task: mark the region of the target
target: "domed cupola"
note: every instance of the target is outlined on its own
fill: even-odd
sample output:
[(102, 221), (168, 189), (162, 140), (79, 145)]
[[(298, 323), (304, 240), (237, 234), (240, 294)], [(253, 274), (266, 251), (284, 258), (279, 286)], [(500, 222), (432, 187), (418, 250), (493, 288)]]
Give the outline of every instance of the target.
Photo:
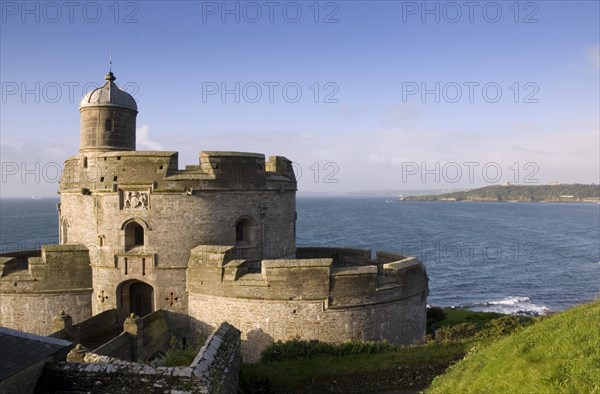
[(110, 71), (105, 77), (106, 82), (103, 86), (92, 91), (85, 95), (80, 104), (81, 121), (80, 142), (80, 152), (99, 152), (119, 150), (135, 150), (136, 142), (136, 127), (137, 105), (133, 97), (115, 84), (116, 76)]

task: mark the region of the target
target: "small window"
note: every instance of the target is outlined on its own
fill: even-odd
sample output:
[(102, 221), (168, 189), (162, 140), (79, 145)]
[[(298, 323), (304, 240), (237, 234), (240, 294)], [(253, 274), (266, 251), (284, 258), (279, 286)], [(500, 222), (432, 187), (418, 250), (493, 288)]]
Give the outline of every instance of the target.
[(112, 131), (113, 131), (113, 120), (111, 118), (107, 118), (105, 121), (105, 131), (109, 132)]
[(83, 159), (83, 168), (87, 168), (88, 166), (88, 161), (87, 157), (84, 156)]
[(236, 242), (239, 242), (244, 240), (244, 227), (242, 221), (241, 221), (236, 224)]
[(104, 177), (100, 177), (100, 182), (104, 182)]
[(118, 178), (117, 176), (114, 176), (113, 179), (114, 182), (117, 182)]
[(144, 246), (145, 242), (144, 237), (144, 228), (138, 223), (133, 221), (126, 225), (125, 230), (125, 245), (126, 251), (140, 246)]
[(144, 230), (142, 226), (138, 225), (134, 228), (134, 245), (137, 246), (143, 246), (144, 244)]
[(253, 229), (252, 221), (247, 218), (242, 218), (236, 222), (235, 229), (235, 237), (236, 243), (245, 243), (253, 241), (253, 233), (252, 229)]

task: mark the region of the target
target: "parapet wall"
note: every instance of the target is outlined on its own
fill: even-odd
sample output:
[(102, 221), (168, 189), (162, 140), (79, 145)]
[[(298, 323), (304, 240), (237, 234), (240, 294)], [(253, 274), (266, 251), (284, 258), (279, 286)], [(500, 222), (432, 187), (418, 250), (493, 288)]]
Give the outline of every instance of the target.
[(188, 165), (182, 170), (178, 169), (178, 152), (130, 151), (114, 152), (94, 153), (87, 152), (70, 158), (66, 161), (60, 188), (61, 192), (65, 191), (87, 193), (94, 191), (116, 191), (117, 185), (152, 185), (152, 192), (175, 192), (199, 190), (277, 190), (296, 191), (296, 181), (291, 161), (282, 156), (271, 156), (266, 162), (263, 154), (240, 152), (199, 152), (199, 165)]
[(72, 325), (72, 316), (64, 314), (59, 315), (54, 318), (54, 327), (59, 329), (48, 336), (55, 338), (68, 340), (75, 343), (79, 343), (86, 342), (94, 338), (101, 337), (114, 330), (120, 326), (116, 309), (111, 309), (85, 319), (77, 324)]
[(128, 361), (146, 362), (160, 353), (165, 353), (170, 346), (171, 332), (164, 310), (158, 310), (142, 318), (132, 316), (126, 319), (124, 324), (122, 333), (99, 347), (91, 352), (84, 356), (79, 355), (76, 357), (82, 357), (87, 358), (89, 354), (113, 358)]
[(67, 362), (51, 363), (47, 364), (36, 388), (36, 392), (102, 392), (107, 393), (122, 392), (124, 388), (129, 388), (131, 392), (150, 393), (162, 392), (231, 394), (237, 392), (239, 370), (241, 361), (240, 352), (240, 332), (227, 323), (222, 323), (209, 337), (191, 365), (186, 367), (158, 367), (123, 361), (110, 357), (90, 354), (85, 360), (96, 360), (95, 362), (71, 363)]
[(55, 331), (52, 326), (52, 320), (62, 310), (73, 317), (74, 322), (79, 322), (91, 316), (92, 272), (90, 267), (88, 249), (81, 245), (44, 245), (41, 251), (24, 253), (5, 253), (0, 258), (0, 325), (36, 334), (47, 335)]
[(232, 247), (203, 245), (193, 249), (188, 266), (187, 283), (190, 315), (199, 321), (212, 326), (225, 319), (242, 331), (242, 352), (245, 362), (258, 361), (261, 351), (273, 341), (298, 338), (337, 342), (354, 339), (371, 340), (386, 340), (399, 344), (411, 344), (425, 337), (426, 301), (428, 291), (428, 280), (424, 265), (415, 258), (391, 253), (379, 253), (372, 259), (370, 250), (322, 248), (301, 249), (297, 255), (310, 258), (267, 260), (260, 261), (260, 272), (251, 269), (248, 261), (234, 259)]
[[(190, 294), (203, 294), (224, 297), (270, 300), (314, 300), (325, 301), (327, 308), (351, 307), (375, 303), (388, 302), (427, 292), (427, 278), (424, 265), (414, 257), (407, 257), (396, 254), (378, 252), (372, 261), (371, 250), (331, 248), (310, 248), (299, 249), (296, 259), (286, 259), (264, 260), (257, 262), (235, 259), (233, 247), (218, 245), (202, 245), (192, 249), (187, 271), (187, 289)], [(256, 265), (260, 266), (260, 272), (256, 272)]]

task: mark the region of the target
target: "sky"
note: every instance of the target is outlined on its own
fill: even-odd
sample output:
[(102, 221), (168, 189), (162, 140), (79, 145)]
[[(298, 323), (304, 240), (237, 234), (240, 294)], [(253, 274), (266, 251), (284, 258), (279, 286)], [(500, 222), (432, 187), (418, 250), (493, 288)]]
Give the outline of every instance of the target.
[(200, 151), (227, 150), (285, 156), (294, 162), (300, 193), (347, 193), (360, 190), (390, 190), (468, 189), (495, 184), (600, 183), (600, 1), (255, 1), (111, 1), (73, 2), (1, 1), (0, 74), (2, 85), (0, 133), (2, 172), (0, 197), (55, 196), (63, 161), (79, 152), (79, 102), (86, 92), (100, 85), (109, 67), (110, 55), (117, 85), (132, 94), (138, 103), (137, 150), (179, 151), (179, 168), (198, 163)]

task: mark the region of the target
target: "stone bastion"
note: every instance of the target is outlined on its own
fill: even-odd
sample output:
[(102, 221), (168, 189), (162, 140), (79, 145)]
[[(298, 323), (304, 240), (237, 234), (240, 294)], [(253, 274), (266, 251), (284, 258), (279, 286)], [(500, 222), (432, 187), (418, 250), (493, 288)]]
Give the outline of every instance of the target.
[(416, 258), (378, 251), (373, 257), (371, 250), (332, 248), (297, 248), (296, 259), (278, 259), (255, 261), (236, 259), (234, 246), (202, 245), (192, 250), (187, 270), (188, 311), (191, 317), (212, 327), (224, 320), (229, 322), (242, 331), (242, 352), (245, 361), (257, 361), (263, 349), (274, 341), (297, 338), (336, 342), (354, 339), (363, 340), (385, 340), (397, 344), (412, 344), (424, 338), (426, 325), (426, 300), (428, 293), (428, 280), (424, 265)]

